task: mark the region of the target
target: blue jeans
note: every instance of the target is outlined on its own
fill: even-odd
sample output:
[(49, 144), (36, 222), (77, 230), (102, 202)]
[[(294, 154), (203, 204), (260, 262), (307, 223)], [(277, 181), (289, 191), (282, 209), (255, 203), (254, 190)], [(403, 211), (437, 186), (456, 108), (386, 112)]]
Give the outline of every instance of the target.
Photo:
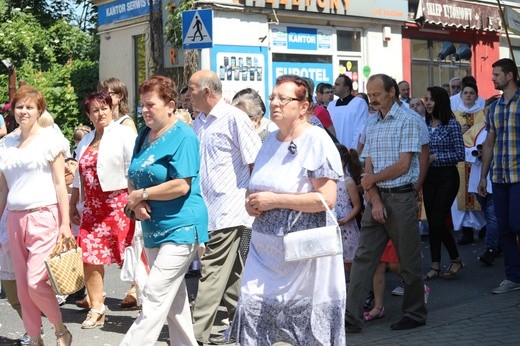
[(499, 230), (497, 217), (495, 213), (493, 198), (493, 194), (487, 194), (486, 197), (483, 197), (477, 194), (476, 193), (476, 197), (481, 206), (481, 208), (484, 213), (487, 225), (486, 226), (486, 245), (488, 249), (492, 249), (497, 250), (500, 244), (500, 234)]
[(493, 183), (493, 199), (501, 237), (501, 243), (504, 256), (505, 272), (507, 279), (516, 283), (520, 283), (520, 251), (516, 237), (520, 235), (520, 214), (518, 211), (520, 204), (520, 183), (505, 184), (499, 183)]

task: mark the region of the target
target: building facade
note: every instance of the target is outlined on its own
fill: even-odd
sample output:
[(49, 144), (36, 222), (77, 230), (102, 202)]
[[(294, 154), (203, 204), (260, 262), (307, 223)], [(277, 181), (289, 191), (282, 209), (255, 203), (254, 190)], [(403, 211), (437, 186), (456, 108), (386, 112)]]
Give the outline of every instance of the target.
[[(473, 75), (477, 80), (481, 96), (487, 97), (496, 93), (491, 82), (491, 63), (502, 57), (509, 57), (510, 53), (497, 3), (491, 0), (471, 1), (453, 0), (209, 0), (195, 2), (196, 8), (212, 10), (212, 21), (203, 25), (210, 25), (212, 47), (198, 50), (200, 69), (212, 69), (222, 79), (225, 97), (232, 98), (235, 93), (246, 87), (255, 88), (265, 100), (278, 75), (289, 73), (310, 77), (317, 83), (324, 82), (333, 83), (336, 75), (345, 73), (353, 79), (355, 92), (365, 92), (368, 75), (385, 72), (398, 80), (404, 79), (411, 82), (413, 96), (423, 97), (427, 86), (447, 83), (451, 77)], [(150, 0), (93, 0), (99, 10), (99, 32), (101, 45), (100, 66), (100, 80), (113, 76), (122, 79), (129, 88), (130, 104), (137, 108), (136, 89), (140, 82), (157, 70), (170, 70), (182, 68), (184, 51), (174, 48), (166, 41), (159, 42), (165, 52), (162, 61), (152, 58), (153, 31)], [(164, 26), (167, 20), (166, 8), (171, 7), (171, 0), (154, 0)], [(520, 60), (520, 37), (512, 33), (510, 41)], [(510, 1), (500, 1), (514, 8), (520, 6)], [(445, 49), (449, 54), (438, 56)]]

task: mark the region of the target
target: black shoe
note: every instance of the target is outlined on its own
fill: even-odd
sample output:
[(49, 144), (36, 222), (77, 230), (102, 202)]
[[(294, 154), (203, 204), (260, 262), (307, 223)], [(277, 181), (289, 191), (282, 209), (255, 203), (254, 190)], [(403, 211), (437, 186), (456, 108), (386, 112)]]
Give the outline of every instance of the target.
[(481, 240), (485, 238), (486, 234), (486, 227), (483, 227), (483, 228), (479, 230), (478, 234), (478, 238)]
[(391, 325), (390, 328), (393, 330), (406, 330), (416, 328), (422, 326), (423, 326), (427, 323), (423, 322), (419, 322), (414, 320), (407, 316), (404, 316), (400, 321), (396, 323)]
[(465, 245), (469, 244), (474, 243), (474, 239), (473, 230), (472, 228), (464, 227), (463, 226), (462, 231), (463, 235), (457, 243), (459, 245)]
[(478, 257), (478, 260), (484, 264), (488, 266), (492, 266), (495, 262), (495, 258), (497, 253), (497, 251), (491, 248), (488, 248), (482, 255)]
[(209, 339), (209, 343), (215, 345), (221, 345), (230, 344), (234, 344), (236, 341), (234, 337), (231, 337), (228, 341), (224, 335), (217, 335), (219, 336), (211, 337)]
[(345, 323), (346, 332), (349, 333), (360, 333), (362, 330), (362, 328), (358, 327), (353, 325), (348, 322)]
[(201, 275), (200, 270), (190, 270), (186, 272), (185, 277), (200, 277)]

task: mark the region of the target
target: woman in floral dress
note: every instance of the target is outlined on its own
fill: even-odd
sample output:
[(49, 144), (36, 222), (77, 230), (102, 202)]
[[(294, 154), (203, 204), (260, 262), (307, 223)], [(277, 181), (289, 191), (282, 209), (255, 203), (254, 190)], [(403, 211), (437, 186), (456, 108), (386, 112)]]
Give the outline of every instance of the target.
[(349, 272), (356, 251), (359, 244), (360, 231), (356, 219), (362, 208), (362, 201), (356, 186), (360, 181), (362, 168), (356, 150), (347, 148), (341, 144), (335, 144), (339, 152), (344, 170), (344, 176), (338, 180), (337, 189), (337, 203), (335, 209), (338, 221), (342, 232), (343, 248), (343, 255), (345, 271)]
[[(104, 291), (103, 285), (104, 271), (104, 265), (113, 263), (122, 264), (122, 254), (125, 248), (131, 244), (134, 227), (134, 223), (124, 215), (124, 207), (128, 199), (127, 186), (127, 174), (132, 155), (136, 135), (132, 128), (114, 123), (112, 119), (112, 100), (109, 94), (102, 92), (89, 95), (84, 102), (84, 109), (94, 126), (95, 130), (85, 135), (78, 145), (79, 169), (72, 193), (70, 205), (72, 223), (81, 223), (78, 239), (78, 243), (82, 247), (85, 275), (85, 280), (91, 308), (86, 320), (82, 324), (82, 328), (87, 329), (103, 326), (105, 318)], [(83, 214), (81, 218), (76, 207), (80, 185), (83, 190), (85, 198)]]

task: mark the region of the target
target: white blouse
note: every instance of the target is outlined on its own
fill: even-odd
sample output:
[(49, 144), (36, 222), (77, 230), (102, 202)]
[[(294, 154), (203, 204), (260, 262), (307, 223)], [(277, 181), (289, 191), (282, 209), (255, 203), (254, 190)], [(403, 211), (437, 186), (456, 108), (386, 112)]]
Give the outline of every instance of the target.
[(20, 141), (20, 134), (16, 131), (4, 137), (0, 144), (0, 168), (6, 179), (9, 190), (6, 206), (8, 210), (25, 210), (55, 204), (57, 203), (57, 197), (50, 164), (60, 153), (66, 154), (69, 149), (69, 143), (62, 134), (55, 131), (51, 128), (42, 128), (38, 133), (36, 137), (25, 148), (18, 148)]

